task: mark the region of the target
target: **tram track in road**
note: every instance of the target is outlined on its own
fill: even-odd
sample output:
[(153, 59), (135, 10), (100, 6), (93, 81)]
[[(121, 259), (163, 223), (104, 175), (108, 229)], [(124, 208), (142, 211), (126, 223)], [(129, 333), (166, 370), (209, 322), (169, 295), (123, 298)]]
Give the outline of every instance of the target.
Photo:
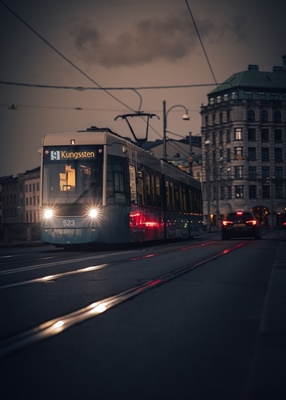
[[(95, 266), (89, 266), (87, 267), (69, 271), (47, 275), (33, 279), (25, 280), (0, 286), (0, 290), (21, 286), (34, 283), (45, 283), (49, 282), (54, 281), (63, 277), (84, 273), (91, 272), (95, 270), (101, 269), (105, 267), (109, 267), (115, 264), (114, 262), (109, 262), (111, 263), (107, 263)], [(18, 268), (11, 269), (0, 271), (0, 276), (14, 274), (22, 272), (27, 272), (40, 269), (52, 267), (61, 266), (67, 265), (71, 263), (75, 263), (97, 259), (105, 258), (112, 255), (116, 255), (119, 253), (108, 253), (99, 255), (66, 260), (61, 260), (61, 261), (35, 265)], [(131, 261), (135, 261), (141, 259), (153, 257), (159, 254), (150, 253), (145, 255), (140, 255), (136, 257), (129, 258), (121, 260), (120, 263), (125, 263)], [(207, 242), (207, 243), (185, 246), (179, 249), (180, 251), (184, 251), (199, 247), (209, 246), (214, 242)], [(120, 252), (121, 255), (127, 253), (129, 255), (130, 251), (125, 252)], [(144, 251), (149, 252), (153, 249), (148, 248)], [(169, 250), (168, 253), (173, 253), (175, 250)]]
[[(121, 255), (125, 254), (129, 254), (132, 250), (125, 251), (115, 252), (95, 255), (84, 257), (76, 258), (72, 258), (65, 260), (55, 261), (47, 263), (33, 265), (17, 268), (11, 268), (0, 271), (0, 275), (6, 275), (15, 274), (21, 272), (27, 272), (40, 269), (63, 265), (71, 263), (77, 263), (85, 261), (100, 259), (108, 257), (119, 254)], [(184, 246), (181, 250), (188, 250), (192, 248), (207, 246), (212, 244), (215, 242), (205, 242), (207, 243), (193, 244), (188, 246)], [(144, 249), (143, 250), (147, 252), (153, 249), (149, 247)], [(141, 248), (137, 251), (143, 252)], [(173, 253), (173, 250), (168, 251)], [(121, 262), (125, 262), (122, 259)]]
[(214, 254), (183, 266), (144, 283), (130, 288), (110, 297), (99, 300), (75, 311), (47, 321), (33, 328), (11, 337), (0, 342), (0, 358), (8, 356), (13, 353), (44, 340), (52, 337), (76, 325), (101, 314), (114, 307), (134, 297), (144, 293), (148, 290), (152, 289), (195, 269), (202, 266), (207, 263), (228, 254), (233, 251), (238, 250), (249, 242), (242, 242), (220, 251)]

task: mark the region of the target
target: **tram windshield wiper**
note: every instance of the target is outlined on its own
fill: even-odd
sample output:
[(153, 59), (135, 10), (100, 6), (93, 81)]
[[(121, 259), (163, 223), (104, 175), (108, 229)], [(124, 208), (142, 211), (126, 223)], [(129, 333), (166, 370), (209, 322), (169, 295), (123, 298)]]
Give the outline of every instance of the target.
[(88, 192), (93, 188), (96, 183), (96, 180), (95, 180), (91, 182), (84, 190), (79, 196), (73, 203), (74, 204), (76, 204), (80, 202), (83, 197), (85, 197)]

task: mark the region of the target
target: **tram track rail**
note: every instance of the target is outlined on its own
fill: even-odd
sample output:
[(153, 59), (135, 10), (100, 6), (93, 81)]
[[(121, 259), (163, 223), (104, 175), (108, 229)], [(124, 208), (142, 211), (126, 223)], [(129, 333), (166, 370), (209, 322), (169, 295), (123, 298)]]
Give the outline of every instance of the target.
[(226, 255), (245, 246), (249, 242), (242, 242), (235, 245), (219, 251), (214, 254), (180, 267), (172, 271), (147, 281), (143, 284), (134, 286), (115, 295), (93, 302), (88, 305), (77, 310), (49, 320), (33, 328), (24, 331), (11, 337), (5, 339), (0, 342), (0, 358), (6, 357), (27, 347), (59, 334), (72, 327), (89, 319), (99, 315), (120, 304), (139, 295), (144, 293), (149, 290), (164, 284), (171, 280), (176, 278), (201, 266), (218, 258)]

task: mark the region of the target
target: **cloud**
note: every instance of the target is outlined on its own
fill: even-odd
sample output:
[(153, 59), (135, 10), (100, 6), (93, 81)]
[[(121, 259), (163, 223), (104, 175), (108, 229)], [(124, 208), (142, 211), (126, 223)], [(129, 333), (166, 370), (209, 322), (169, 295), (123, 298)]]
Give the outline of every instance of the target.
[[(134, 25), (129, 31), (125, 31), (116, 37), (113, 42), (107, 42), (98, 30), (91, 22), (87, 22), (79, 24), (73, 29), (72, 34), (77, 53), (86, 64), (99, 64), (105, 67), (109, 68), (121, 66), (133, 66), (147, 64), (157, 60), (178, 61), (190, 55), (200, 44), (199, 40), (190, 15), (183, 13), (179, 13), (170, 15), (164, 18), (155, 17), (143, 20)], [(244, 17), (236, 17), (224, 24), (216, 24), (212, 21), (207, 19), (197, 21), (196, 23), (200, 36), (203, 41), (217, 42), (227, 35), (232, 36), (234, 40), (245, 40), (244, 30), (246, 21)]]

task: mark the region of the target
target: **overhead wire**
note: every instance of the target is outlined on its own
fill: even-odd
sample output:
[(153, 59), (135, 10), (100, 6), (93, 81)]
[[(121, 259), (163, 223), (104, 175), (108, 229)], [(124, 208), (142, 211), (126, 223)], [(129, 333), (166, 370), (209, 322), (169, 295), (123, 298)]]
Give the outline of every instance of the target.
[(33, 84), (17, 82), (4, 81), (0, 80), (0, 84), (9, 85), (19, 86), (32, 87), (48, 89), (56, 89), (84, 91), (87, 90), (103, 90), (107, 91), (116, 90), (120, 91), (121, 90), (150, 90), (167, 89), (200, 87), (213, 86), (216, 84), (210, 83), (195, 84), (177, 85), (155, 86), (128, 87), (93, 87), (71, 86), (62, 86), (38, 84)]
[[(123, 102), (107, 90), (102, 87), (93, 79), (88, 75), (80, 68), (70, 60), (62, 53), (42, 36), (24, 20), (8, 6), (1, 0), (0, 1), (0, 3), (6, 8), (18, 19), (30, 30), (48, 46), (54, 51), (62, 58), (85, 77), (99, 88), (104, 91), (115, 100), (130, 110), (135, 112), (135, 110)], [(141, 106), (142, 100), (141, 96), (136, 90), (132, 88), (139, 96), (140, 98), (140, 102), (139, 111)]]
[(189, 5), (188, 0), (185, 0), (188, 10), (193, 22), (197, 35), (200, 41), (201, 45), (202, 48), (206, 59), (212, 75), (215, 83), (218, 89), (218, 84), (215, 76), (210, 62), (207, 54), (200, 34), (193, 16), (191, 9)]
[[(168, 88), (161, 86), (154, 87), (128, 88), (105, 88), (100, 85), (80, 68), (70, 60), (62, 53), (42, 36), (16, 13), (8, 6), (1, 0), (0, 3), (14, 15), (18, 19), (30, 30), (48, 46), (54, 51), (62, 58), (74, 68), (94, 84), (98, 87), (93, 89), (99, 89), (103, 91), (125, 107), (134, 112), (136, 112), (135, 110), (110, 93), (110, 90), (133, 90), (140, 98), (140, 104), (138, 110), (139, 112), (141, 107), (142, 102), (142, 98), (137, 90), (146, 89), (151, 89)], [(186, 4), (194, 25), (197, 34), (204, 52), (205, 56), (213, 77), (216, 85), (218, 86), (216, 79), (209, 60), (205, 49), (199, 32), (195, 22), (194, 18), (187, 0), (185, 0)], [(27, 86), (40, 87), (47, 87), (47, 85), (39, 85), (23, 84), (1, 81), (0, 84), (11, 84)], [(82, 90), (90, 90), (93, 88), (71, 87), (59, 87), (53, 86), (53, 88), (69, 89)], [(206, 86), (210, 86), (213, 84), (204, 84), (200, 85), (177, 85), (171, 86), (174, 88), (183, 87)], [(151, 125), (150, 128), (162, 137)]]

